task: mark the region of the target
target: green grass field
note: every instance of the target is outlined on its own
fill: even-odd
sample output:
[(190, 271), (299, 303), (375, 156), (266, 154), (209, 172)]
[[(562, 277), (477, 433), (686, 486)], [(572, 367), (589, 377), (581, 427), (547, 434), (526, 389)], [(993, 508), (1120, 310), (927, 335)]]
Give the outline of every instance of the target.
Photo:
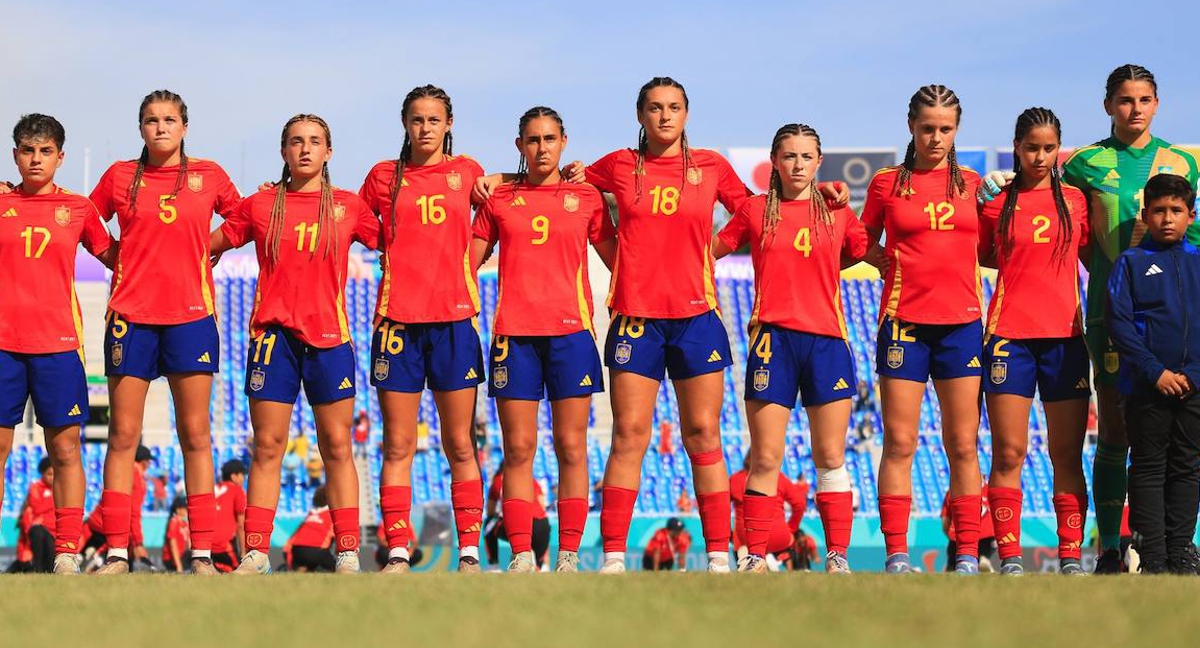
[(3, 577), (4, 604), (0, 609), (0, 646), (218, 646), (222, 648), (326, 645), (338, 648), (365, 646), (600, 646), (611, 648), (642, 646), (704, 647), (767, 646), (1051, 646), (1195, 645), (1200, 616), (1193, 611), (1200, 596), (1200, 579), (1173, 577), (1070, 578), (1046, 575), (1021, 578), (857, 575), (845, 579), (816, 574), (711, 577), (705, 574), (630, 574), (620, 578), (583, 574), (574, 577), (434, 574), (392, 578), (366, 574), (358, 577), (283, 575), (254, 579), (210, 579), (157, 575), (66, 579), (43, 576)]

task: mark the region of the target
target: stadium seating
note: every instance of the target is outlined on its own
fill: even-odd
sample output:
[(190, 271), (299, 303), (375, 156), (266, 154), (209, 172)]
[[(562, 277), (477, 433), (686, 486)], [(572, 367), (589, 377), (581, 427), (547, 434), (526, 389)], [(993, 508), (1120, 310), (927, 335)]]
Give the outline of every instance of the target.
[[(242, 392), (248, 337), (248, 320), (254, 303), (257, 269), (252, 257), (228, 257), (217, 270), (216, 281), (222, 350), (220, 372), (215, 383), (212, 411), (217, 466), (232, 457), (248, 461), (250, 424), (247, 400)], [(745, 439), (743, 392), (745, 359), (748, 353), (747, 331), (754, 305), (753, 271), (745, 259), (727, 259), (718, 264), (717, 291), (733, 354), (734, 365), (725, 371), (726, 393), (720, 417), (727, 461), (732, 471), (740, 467), (749, 442)], [(940, 416), (931, 384), (921, 408), (921, 436), (914, 464), (914, 511), (921, 516), (936, 516), (949, 483), (946, 455), (939, 435)], [(879, 280), (845, 279), (841, 293), (850, 345), (861, 381), (874, 392), (874, 337), (882, 286)], [(677, 440), (671, 453), (661, 454), (656, 439), (644, 461), (638, 512), (659, 513), (677, 511), (682, 494), (691, 492), (691, 465)], [(369, 388), (369, 358), (377, 280), (371, 275), (348, 279), (346, 302), (358, 363), (356, 409), (366, 411), (373, 422), (381, 420), (376, 392)], [(439, 422), (430, 392), (424, 392), (419, 417), (430, 426), (430, 450), (418, 452), (413, 465), (414, 500), (419, 503), (449, 499), (449, 468), (439, 448)], [(1045, 415), (1038, 403), (1031, 414), (1031, 445), (1022, 480), (1029, 515), (1053, 515), (1051, 470), (1045, 439)], [(9, 516), (18, 512), (44, 450), (36, 446), (16, 446), (7, 465), (3, 512)], [(846, 452), (847, 466), (858, 494), (859, 514), (878, 514), (871, 444), (879, 444), (880, 434)], [(803, 409), (797, 407), (790, 423), (784, 471), (792, 479), (803, 473), (810, 482), (816, 481), (809, 445), (809, 424)], [(168, 500), (182, 485), (182, 457), (177, 446), (152, 447), (156, 462), (150, 474), (163, 480)], [(280, 508), (283, 513), (303, 513), (309, 506), (310, 492), (303, 464), (285, 473)], [(497, 413), (492, 399), (481, 399), (481, 415), (489, 434), (484, 468), (489, 478), (499, 466), (501, 451)], [(88, 443), (83, 454), (88, 483), (87, 508), (98, 502), (101, 487), (104, 446)], [(483, 272), (479, 292), (484, 309), (479, 319), (481, 340), (490, 340), (497, 294), (496, 273)], [(548, 434), (541, 444), (534, 463), (535, 476), (552, 499), (558, 474)], [(674, 392), (664, 382), (654, 412), (654, 430), (665, 422), (670, 430), (680, 414)], [(373, 424), (367, 455), (372, 491), (376, 493), (381, 462), (379, 424)], [(311, 411), (302, 395), (293, 417), (293, 429), (312, 437), (315, 452), (315, 429)], [(609, 447), (592, 438), (588, 450), (590, 478), (599, 482)], [(982, 421), (979, 451), (983, 468), (990, 466), (991, 440), (986, 414)], [(878, 407), (861, 414), (873, 430), (883, 430)], [(549, 409), (544, 401), (540, 414), (541, 429), (549, 430)], [(1085, 465), (1090, 469), (1093, 446), (1085, 448)], [(991, 280), (984, 285), (985, 298), (991, 299)], [(153, 507), (153, 488), (145, 506)]]

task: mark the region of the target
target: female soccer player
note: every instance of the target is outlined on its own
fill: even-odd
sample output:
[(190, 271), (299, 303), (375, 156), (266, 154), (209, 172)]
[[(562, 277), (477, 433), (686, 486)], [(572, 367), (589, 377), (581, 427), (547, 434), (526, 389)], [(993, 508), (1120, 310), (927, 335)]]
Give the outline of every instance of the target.
[(849, 475), (844, 465), (845, 442), (856, 381), (842, 310), (839, 272), (843, 260), (858, 261), (867, 251), (866, 230), (848, 207), (831, 211), (813, 184), (822, 157), (818, 132), (804, 124), (786, 124), (775, 133), (771, 148), (772, 171), (768, 195), (747, 199), (713, 242), (713, 255), (719, 259), (749, 242), (755, 270), (756, 294), (746, 372), (746, 408), (751, 437), (751, 459), (744, 500), (747, 555), (738, 562), (738, 571), (767, 572), (766, 548), (780, 509), (776, 493), (787, 424), (800, 393), (812, 427), (813, 456), (818, 470), (817, 503), (826, 533), (826, 572), (850, 573), (846, 557), (853, 515)]
[(216, 514), (209, 409), (213, 377), (219, 366), (219, 341), (215, 319), (214, 288), (209, 266), (209, 232), (214, 211), (227, 218), (240, 202), (239, 194), (223, 169), (213, 162), (187, 157), (183, 150), (188, 123), (187, 106), (179, 95), (163, 89), (145, 96), (139, 109), (139, 123), (144, 145), (139, 159), (114, 163), (102, 177), (90, 197), (105, 219), (117, 215), (121, 241), (109, 303), (105, 341), (105, 366), (109, 381), (111, 415), (101, 506), (109, 551), (101, 574), (127, 573), (134, 452), (141, 436), (145, 404), (150, 381), (165, 374), (171, 387), (184, 462), (188, 512), (193, 545), (191, 568), (195, 574), (216, 575), (211, 562), (211, 546)]
[[(1152, 135), (1149, 129), (1159, 106), (1156, 81), (1152, 73), (1141, 65), (1125, 64), (1111, 71), (1106, 83), (1104, 106), (1113, 123), (1108, 137), (1074, 152), (1062, 168), (1063, 181), (1083, 191), (1088, 200), (1093, 244), (1088, 260), (1089, 276), (1085, 335), (1094, 367), (1099, 440), (1093, 467), (1093, 496), (1101, 549), (1094, 571), (1099, 574), (1112, 574), (1127, 570), (1120, 549), (1122, 516), (1126, 497), (1128, 442), (1118, 399), (1117, 383), (1120, 361), (1104, 323), (1107, 299), (1107, 282), (1116, 258), (1123, 251), (1139, 244), (1146, 231), (1140, 217), (1143, 187), (1151, 176), (1164, 172), (1183, 176), (1194, 185), (1200, 176), (1195, 158), (1188, 152)], [(1004, 181), (989, 173), (989, 197), (998, 192)], [(1200, 243), (1200, 225), (1191, 225), (1187, 239), (1194, 244)]]
[(374, 250), (379, 238), (379, 221), (357, 195), (331, 186), (327, 167), (333, 151), (328, 124), (317, 115), (298, 114), (286, 123), (281, 138), (282, 178), (272, 191), (261, 191), (246, 199), (222, 227), (212, 232), (213, 255), (254, 242), (260, 269), (254, 310), (250, 325), (253, 341), (248, 350), (245, 392), (249, 399), (255, 438), (245, 516), (246, 551), (235, 574), (270, 573), (269, 546), (280, 489), (280, 468), (287, 441), (293, 407), (302, 384), (314, 414), (318, 443), (326, 474), (328, 499), (337, 543), (337, 573), (358, 573), (359, 513), (358, 479), (352, 457), (351, 428), (355, 390), (355, 360), (343, 302), (349, 249), (354, 240)]
[[(83, 358), (82, 317), (74, 289), (75, 259), (79, 244), (111, 268), (117, 249), (90, 200), (57, 187), (53, 179), (64, 158), (65, 130), (57, 120), (44, 114), (23, 115), (13, 129), (14, 157), (22, 182), (9, 193), (0, 196), (0, 284), (5, 286), (4, 299), (0, 301), (0, 468), (4, 465), (12, 446), (15, 427), (22, 421), (27, 401), (32, 398), (38, 422), (44, 428), (50, 463), (54, 473), (53, 492), (54, 516), (41, 522), (54, 536), (54, 573), (78, 574), (86, 483), (80, 455), (80, 427), (88, 414), (88, 397)], [(3, 495), (3, 477), (0, 473), (0, 499)]]
[(978, 220), (975, 196), (980, 181), (974, 172), (957, 165), (954, 141), (962, 113), (958, 97), (943, 85), (922, 86), (909, 100), (908, 125), (912, 135), (903, 164), (880, 170), (870, 182), (862, 217), (871, 241), (877, 242), (886, 230), (885, 262), (879, 267), (885, 279), (876, 352), (885, 430), (884, 451), (879, 473), (880, 520), (887, 553), (886, 569), (890, 574), (911, 572), (906, 539), (911, 506), (911, 467), (919, 432), (920, 407), (928, 378), (933, 378), (941, 409), (945, 447), (951, 471), (951, 508), (960, 547), (956, 570), (965, 573), (978, 573), (977, 539), (981, 506), (981, 485), (976, 446), (979, 421), (980, 353), (982, 344), (981, 297), (977, 259)]
[(503, 298), (497, 305), (489, 368), (491, 397), (496, 397), (504, 443), (503, 520), (514, 555), (509, 572), (531, 573), (538, 569), (531, 543), (535, 498), (532, 466), (538, 443), (538, 406), (544, 394), (551, 400), (555, 448), (561, 470), (558, 491), (559, 545), (556, 572), (578, 572), (578, 549), (588, 512), (587, 432), (592, 394), (603, 391), (603, 372), (595, 344), (586, 246), (590, 240), (605, 263), (611, 267), (616, 245), (611, 236), (605, 236), (605, 224), (610, 222), (604, 197), (592, 185), (565, 185), (558, 168), (567, 138), (560, 115), (550, 108), (539, 106), (521, 115), (516, 145), (522, 156), (518, 178), (496, 190), (478, 212), (474, 223), (473, 268), (500, 242), (499, 286)]
[(1029, 415), (1035, 390), (1040, 394), (1046, 413), (1054, 475), (1054, 504), (1058, 521), (1060, 571), (1065, 574), (1083, 574), (1079, 555), (1088, 501), (1082, 463), (1082, 450), (1090, 397), (1087, 350), (1082, 333), (1078, 276), (1079, 248), (1088, 242), (1087, 204), (1080, 190), (1063, 185), (1057, 162), (1061, 141), (1061, 124), (1053, 112), (1044, 108), (1029, 108), (1017, 118), (1014, 139), (1014, 179), (1000, 199), (983, 205), (980, 228), (980, 255), (995, 258), (999, 273), (987, 320), (983, 365), (988, 369), (984, 382), (993, 442), (993, 459), (988, 492), (1002, 574), (1022, 575), (1020, 536), (1022, 497), (1020, 476), (1027, 449)]
[(484, 375), (481, 346), (476, 318), (480, 308), (474, 269), (470, 264), (471, 222), (471, 188), (484, 171), (475, 161), (465, 156), (452, 156), (452, 106), (449, 96), (440, 88), (428, 85), (412, 89), (405, 98), (400, 112), (406, 135), (398, 158), (375, 164), (359, 192), (372, 211), (382, 217), (383, 277), (380, 284), (372, 349), (372, 385), (376, 386), (384, 421), (384, 456), (380, 482), (380, 499), (390, 551), (385, 573), (408, 572), (411, 501), (411, 465), (416, 446), (419, 402), (426, 383), (433, 391), (441, 425), (442, 443), (451, 468), (451, 494), (460, 551), (459, 571), (478, 572), (479, 529), (482, 521), (483, 489), (472, 436), (476, 390)]

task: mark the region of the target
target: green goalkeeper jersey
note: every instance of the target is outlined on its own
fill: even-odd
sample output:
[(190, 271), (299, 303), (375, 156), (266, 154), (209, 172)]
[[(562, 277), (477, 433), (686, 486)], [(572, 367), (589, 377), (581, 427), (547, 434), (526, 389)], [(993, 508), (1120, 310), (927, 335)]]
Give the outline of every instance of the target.
[[(1089, 326), (1103, 326), (1107, 297), (1107, 283), (1112, 267), (1121, 252), (1139, 244), (1146, 231), (1140, 216), (1144, 186), (1149, 178), (1160, 173), (1171, 173), (1185, 177), (1195, 187), (1198, 177), (1197, 162), (1190, 153), (1154, 136), (1144, 148), (1132, 148), (1112, 137), (1076, 150), (1063, 166), (1064, 181), (1083, 191), (1088, 198), (1091, 236), (1093, 242), (1089, 266), (1090, 276), (1087, 295), (1087, 322)], [(1200, 245), (1200, 223), (1194, 223), (1187, 232), (1189, 242)]]

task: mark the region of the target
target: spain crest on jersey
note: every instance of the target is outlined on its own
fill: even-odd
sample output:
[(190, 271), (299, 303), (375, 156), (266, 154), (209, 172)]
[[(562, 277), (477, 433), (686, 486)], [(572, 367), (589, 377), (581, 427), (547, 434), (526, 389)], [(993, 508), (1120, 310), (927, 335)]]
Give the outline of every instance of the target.
[(58, 206), (55, 210), (54, 217), (57, 224), (61, 226), (66, 226), (69, 224), (71, 217), (71, 211), (69, 207), (63, 206)]
[(260, 369), (254, 369), (251, 373), (249, 384), (251, 391), (259, 391), (265, 386), (265, 372)]
[(114, 343), (111, 348), (111, 361), (114, 367), (117, 367), (121, 365), (123, 360), (123, 345), (120, 343)]
[(446, 180), (448, 188), (454, 191), (459, 191), (462, 187), (462, 181), (461, 174), (457, 172), (451, 172), (446, 174)]
[(900, 368), (903, 364), (904, 360), (904, 351), (903, 347), (897, 345), (893, 345), (888, 347), (886, 355), (886, 363), (889, 368), (896, 369)]
[(508, 368), (504, 366), (497, 366), (493, 369), (492, 376), (492, 383), (494, 388), (501, 389), (507, 386), (508, 382)]
[(1007, 378), (1007, 363), (1003, 361), (996, 361), (992, 363), (990, 371), (990, 380), (995, 385), (1003, 384)]
[(694, 167), (692, 167), (687, 170), (686, 175), (687, 180), (691, 185), (697, 186), (701, 184), (703, 180), (703, 176), (702, 169)]
[(373, 364), (373, 376), (375, 380), (380, 381), (386, 380), (390, 371), (390, 363), (388, 359), (384, 358), (376, 358)]
[(625, 364), (630, 361), (632, 353), (632, 346), (628, 343), (623, 342), (616, 345), (614, 357), (615, 361), (619, 364)]
[(1104, 355), (1104, 368), (1106, 373), (1113, 374), (1117, 373), (1119, 369), (1119, 355), (1115, 352), (1106, 352)]
[(754, 372), (753, 381), (753, 387), (755, 391), (761, 392), (768, 388), (769, 384), (770, 374), (768, 369), (758, 369)]
[(344, 204), (340, 203), (336, 203), (333, 208), (333, 218), (335, 222), (340, 222), (344, 220), (346, 215), (346, 208)]
[(199, 173), (189, 173), (187, 185), (189, 190), (195, 193), (200, 193), (203, 189), (203, 175)]
[(569, 193), (564, 196), (563, 203), (563, 207), (564, 211), (572, 213), (577, 212), (579, 207), (579, 197), (573, 193)]

